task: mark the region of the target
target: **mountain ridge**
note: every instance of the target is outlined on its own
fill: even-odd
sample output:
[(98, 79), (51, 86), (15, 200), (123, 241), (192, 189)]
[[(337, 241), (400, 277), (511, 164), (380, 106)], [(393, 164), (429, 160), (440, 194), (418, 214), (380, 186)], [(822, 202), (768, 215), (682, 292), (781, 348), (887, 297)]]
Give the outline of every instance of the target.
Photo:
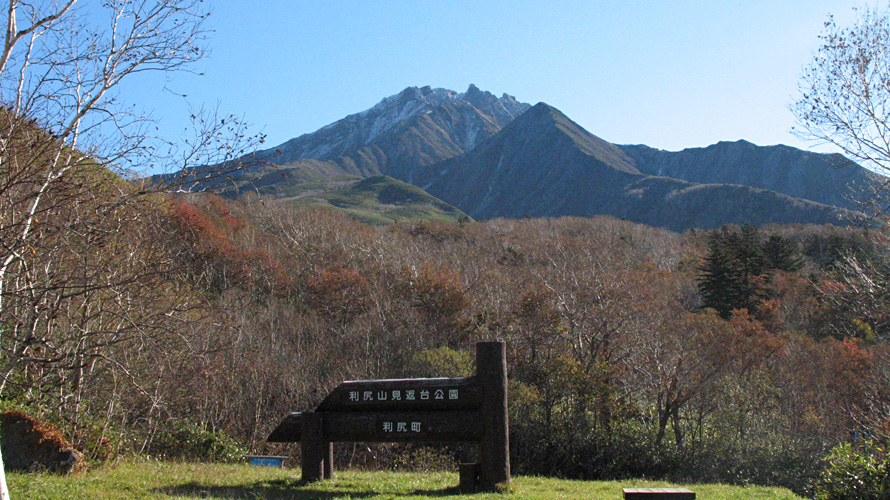
[[(808, 152), (784, 145), (758, 146), (745, 140), (730, 142), (724, 141), (702, 148), (689, 148), (676, 152), (659, 150), (643, 145), (625, 145), (619, 146), (646, 174), (676, 178), (693, 182), (712, 184), (737, 184), (772, 190), (791, 196), (815, 201), (848, 209), (857, 209), (856, 204), (850, 200), (869, 195), (864, 188), (880, 177), (840, 155)], [(850, 188), (850, 192), (844, 193), (831, 187), (844, 184)], [(695, 168), (695, 163), (707, 163), (710, 168), (706, 169)], [(759, 169), (745, 168), (749, 164), (762, 165)]]
[(610, 215), (679, 231), (695, 227), (712, 228), (727, 223), (805, 222), (846, 224), (857, 207), (850, 198), (864, 195), (883, 179), (841, 156), (813, 153), (786, 146), (758, 146), (746, 141), (722, 142), (706, 147), (669, 152), (642, 145), (615, 145), (592, 134), (546, 102), (530, 106), (505, 93), (499, 98), (471, 84), (464, 93), (433, 87), (409, 87), (367, 109), (256, 155), (261, 161), (236, 181), (237, 187), (275, 196), (293, 189), (281, 186), (306, 179), (351, 176), (361, 178), (387, 176), (416, 186), (475, 218), (578, 215)]
[(609, 215), (675, 230), (684, 230), (693, 227), (712, 228), (727, 223), (807, 222), (826, 223), (842, 223), (845, 212), (841, 209), (757, 187), (725, 183), (699, 183), (670, 177), (649, 175), (637, 168), (636, 162), (619, 147), (589, 133), (558, 110), (540, 102), (471, 152), (429, 167), (430, 171), (440, 174), (424, 188), (435, 196), (460, 208), (474, 218), (483, 219), (498, 217), (517, 218), (525, 216), (541, 217)]

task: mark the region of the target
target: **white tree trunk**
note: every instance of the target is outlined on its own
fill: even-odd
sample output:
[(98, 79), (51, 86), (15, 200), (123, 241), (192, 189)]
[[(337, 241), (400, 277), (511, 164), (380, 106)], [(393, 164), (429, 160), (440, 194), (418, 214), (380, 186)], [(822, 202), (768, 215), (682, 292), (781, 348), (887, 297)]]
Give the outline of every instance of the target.
[(0, 452), (0, 500), (10, 500), (10, 496), (8, 491), (2, 457), (2, 452)]

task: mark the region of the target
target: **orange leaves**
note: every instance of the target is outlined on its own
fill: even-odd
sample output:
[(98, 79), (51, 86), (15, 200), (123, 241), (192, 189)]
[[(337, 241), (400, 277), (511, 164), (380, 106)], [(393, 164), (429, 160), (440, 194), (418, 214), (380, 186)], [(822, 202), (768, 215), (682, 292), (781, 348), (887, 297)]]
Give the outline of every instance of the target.
[(215, 251), (225, 255), (232, 255), (235, 251), (231, 236), (235, 230), (233, 226), (228, 225), (231, 216), (227, 209), (223, 214), (210, 212), (216, 202), (211, 194), (208, 198), (212, 203), (201, 208), (186, 200), (178, 198), (171, 200), (171, 216), (180, 229), (192, 236), (192, 244), (195, 249), (202, 252)]
[(740, 310), (735, 312), (729, 321), (728, 338), (729, 342), (728, 346), (732, 349), (733, 358), (741, 363), (743, 371), (755, 366), (780, 350), (784, 344), (782, 340), (770, 331), (758, 320), (750, 316), (746, 310)]
[(219, 291), (234, 286), (243, 286), (248, 289), (279, 290), (289, 287), (290, 279), (285, 267), (269, 249), (270, 245), (268, 235), (255, 229), (243, 215), (232, 214), (229, 202), (213, 195), (205, 195), (196, 202), (178, 198), (170, 200), (170, 215), (177, 234), (190, 248), (193, 255), (189, 256), (191, 272), (202, 269), (206, 275), (211, 276), (211, 287)]
[(307, 301), (310, 307), (323, 312), (332, 319), (342, 324), (348, 323), (365, 310), (369, 304), (367, 280), (355, 269), (335, 265), (320, 270), (307, 283), (308, 296)]
[(846, 338), (841, 341), (830, 341), (826, 343), (828, 359), (831, 359), (828, 367), (834, 375), (834, 379), (839, 380), (851, 387), (858, 385), (858, 382), (864, 380), (867, 373), (871, 367), (874, 357), (870, 351), (864, 348), (854, 339)]
[(415, 300), (415, 305), (430, 319), (439, 320), (456, 316), (468, 306), (469, 302), (466, 296), (462, 280), (459, 274), (445, 265), (435, 266), (428, 264), (423, 264), (418, 268), (410, 270), (408, 284)]

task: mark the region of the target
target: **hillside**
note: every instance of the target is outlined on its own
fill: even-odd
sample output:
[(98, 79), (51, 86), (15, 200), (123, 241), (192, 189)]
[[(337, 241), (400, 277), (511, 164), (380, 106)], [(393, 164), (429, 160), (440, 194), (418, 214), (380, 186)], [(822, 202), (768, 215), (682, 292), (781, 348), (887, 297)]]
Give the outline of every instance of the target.
[(668, 176), (646, 175), (643, 170), (652, 171), (653, 167), (626, 154), (624, 150), (589, 133), (556, 109), (541, 102), (470, 153), (429, 167), (426, 171), (431, 180), (424, 186), (430, 193), (464, 210), (474, 218), (483, 219), (498, 217), (518, 218), (527, 215), (535, 217), (569, 215), (580, 216), (611, 215), (646, 224), (680, 231), (691, 228), (715, 228), (727, 223), (743, 224), (790, 223), (845, 223), (844, 211), (831, 206), (765, 189), (733, 183), (696, 183)]
[(397, 180), (387, 176), (375, 176), (364, 179), (346, 180), (338, 181), (343, 185), (324, 190), (318, 193), (308, 193), (298, 197), (284, 199), (285, 202), (291, 202), (298, 206), (308, 206), (341, 210), (355, 219), (366, 223), (379, 225), (405, 221), (434, 221), (453, 222), (470, 220), (466, 214), (452, 206), (430, 195), (418, 187)]

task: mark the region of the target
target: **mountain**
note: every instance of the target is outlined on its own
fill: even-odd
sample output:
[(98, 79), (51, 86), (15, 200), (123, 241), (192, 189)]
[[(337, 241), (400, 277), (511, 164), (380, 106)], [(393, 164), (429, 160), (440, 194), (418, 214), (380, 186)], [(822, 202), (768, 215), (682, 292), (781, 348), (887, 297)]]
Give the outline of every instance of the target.
[(498, 134), (465, 155), (433, 165), (423, 170), (421, 187), (438, 197), (458, 206), (476, 218), (570, 215), (591, 215), (593, 211), (582, 207), (599, 201), (586, 195), (591, 189), (604, 193), (620, 188), (640, 173), (629, 158), (616, 146), (587, 133), (555, 108), (540, 103), (508, 125)]
[[(232, 179), (215, 183), (211, 187), (222, 194), (232, 196), (248, 192), (271, 196), (302, 204), (325, 204), (323, 194), (333, 190), (332, 196), (341, 202), (337, 208), (351, 205), (343, 202), (344, 197), (355, 195), (356, 199), (347, 213), (365, 221), (382, 221), (380, 213), (392, 213), (387, 203), (375, 205), (364, 192), (344, 190), (344, 184), (353, 184), (359, 179), (383, 176), (411, 183), (415, 169), (460, 155), (472, 149), (481, 141), (491, 137), (531, 106), (505, 94), (499, 98), (471, 84), (465, 93), (444, 89), (409, 87), (398, 94), (384, 99), (370, 109), (348, 116), (317, 131), (292, 139), (277, 147), (255, 153), (247, 162), (250, 167)], [(413, 201), (411, 210), (401, 210), (396, 218), (402, 220), (407, 213), (423, 219), (466, 218), (465, 213), (431, 197)]]
[(409, 87), (396, 95), (388, 97), (368, 110), (348, 116), (315, 132), (292, 139), (277, 147), (256, 153), (257, 160), (279, 166), (298, 167), (306, 160), (318, 160), (310, 164), (310, 168), (328, 175), (346, 174), (363, 176), (388, 175), (411, 182), (410, 178), (413, 167), (427, 165), (460, 155), (472, 149), (481, 141), (490, 137), (530, 107), (506, 94), (499, 98), (471, 84), (464, 94), (445, 89), (426, 87)]
[[(296, 203), (318, 203), (345, 207), (344, 196), (357, 196), (352, 215), (364, 214), (379, 221), (379, 215), (393, 208), (384, 203), (372, 207), (375, 197), (351, 189), (360, 179), (386, 177), (419, 187), (430, 194), (428, 210), (450, 204), (446, 211), (478, 218), (606, 214), (676, 230), (717, 227), (726, 223), (849, 223), (854, 201), (885, 180), (839, 155), (816, 154), (782, 145), (763, 147), (744, 141), (722, 143), (670, 153), (643, 145), (614, 145), (588, 132), (558, 110), (544, 103), (532, 107), (504, 93), (500, 98), (471, 84), (465, 93), (430, 87), (409, 87), (369, 108), (268, 150), (258, 152), (251, 167), (226, 183), (211, 187), (231, 196), (250, 191)], [(428, 213), (412, 209), (408, 213)]]
[(675, 152), (662, 151), (642, 145), (619, 146), (645, 174), (675, 178), (691, 182), (711, 184), (735, 184), (770, 190), (798, 198), (849, 209), (858, 208), (854, 200), (868, 195), (867, 187), (879, 180), (879, 176), (863, 168), (839, 154), (822, 154), (804, 151), (783, 145), (761, 147), (744, 140), (734, 142), (722, 142), (703, 148), (693, 148)]
[(611, 144), (587, 132), (558, 110), (541, 102), (494, 136), (469, 153), (428, 167), (422, 187), (435, 196), (462, 209), (474, 218), (484, 219), (496, 217), (589, 216), (604, 214), (677, 230), (718, 227), (726, 223), (844, 223), (845, 210), (758, 187), (726, 183), (703, 183), (647, 174), (653, 167), (626, 153), (625, 148)]

